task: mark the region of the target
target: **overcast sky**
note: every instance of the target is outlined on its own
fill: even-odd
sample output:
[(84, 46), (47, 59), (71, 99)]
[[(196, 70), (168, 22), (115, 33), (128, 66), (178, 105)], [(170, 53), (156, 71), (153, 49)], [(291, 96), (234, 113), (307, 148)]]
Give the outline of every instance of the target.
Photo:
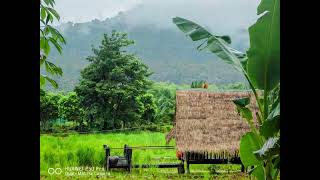
[(103, 20), (108, 17), (112, 17), (116, 15), (120, 11), (126, 11), (142, 3), (142, 0), (55, 0), (56, 4), (56, 9), (61, 17), (61, 22), (69, 22), (67, 21), (76, 22), (86, 22), (96, 18), (96, 19)]
[[(223, 31), (226, 29), (239, 29), (239, 27), (247, 27), (253, 23), (257, 17), (256, 14), (256, 10), (259, 0), (56, 0), (56, 9), (61, 17), (61, 22), (86, 22), (95, 19), (103, 20), (117, 15), (121, 11), (126, 12), (131, 14), (127, 20), (127, 23), (137, 24), (144, 23), (151, 23), (162, 27), (169, 26), (173, 26), (172, 22), (172, 17), (178, 16), (193, 20), (205, 26), (209, 24), (209, 28), (214, 28), (218, 27)], [(139, 10), (135, 11), (133, 10), (139, 8)]]

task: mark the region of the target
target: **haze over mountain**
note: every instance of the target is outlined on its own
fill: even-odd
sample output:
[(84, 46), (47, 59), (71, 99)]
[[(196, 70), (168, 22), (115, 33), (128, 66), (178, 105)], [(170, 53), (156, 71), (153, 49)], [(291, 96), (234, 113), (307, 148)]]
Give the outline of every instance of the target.
[(151, 71), (155, 73), (150, 78), (156, 81), (167, 81), (179, 84), (190, 84), (195, 80), (205, 80), (216, 84), (244, 81), (243, 77), (230, 66), (218, 60), (216, 56), (208, 52), (200, 52), (195, 49), (199, 43), (193, 42), (180, 31), (172, 22), (172, 17), (179, 16), (192, 20), (208, 29), (212, 32), (218, 35), (230, 35), (232, 39), (232, 47), (244, 52), (249, 46), (249, 42), (247, 28), (256, 20), (255, 11), (256, 2), (252, 0), (238, 0), (244, 4), (236, 2), (232, 5), (230, 0), (221, 1), (191, 1), (185, 4), (189, 7), (178, 7), (184, 3), (180, 0), (176, 0), (171, 3), (142, 1), (143, 3), (139, 4), (124, 12), (119, 12), (116, 16), (102, 20), (95, 19), (89, 22), (79, 23), (68, 22), (60, 24), (58, 27), (66, 38), (67, 44), (63, 50), (63, 55), (61, 56), (55, 51), (52, 52), (49, 58), (62, 67), (65, 75), (61, 78), (56, 78), (60, 86), (60, 90), (72, 90), (80, 77), (80, 71), (89, 63), (84, 59), (91, 54), (91, 45), (97, 48), (101, 41), (104, 33), (109, 33), (113, 30), (127, 32), (129, 39), (135, 40), (135, 44), (128, 48), (128, 51), (136, 54), (143, 62), (149, 66)]

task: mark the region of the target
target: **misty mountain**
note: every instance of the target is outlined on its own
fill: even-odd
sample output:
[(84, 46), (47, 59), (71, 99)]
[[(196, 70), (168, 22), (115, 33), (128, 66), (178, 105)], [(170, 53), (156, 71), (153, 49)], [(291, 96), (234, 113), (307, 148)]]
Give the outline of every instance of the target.
[[(135, 44), (126, 49), (130, 52), (136, 54), (144, 63), (148, 65), (153, 74), (150, 79), (157, 81), (166, 81), (178, 84), (190, 84), (195, 80), (206, 80), (212, 83), (220, 84), (244, 81), (242, 75), (227, 64), (218, 59), (214, 54), (207, 52), (200, 52), (196, 50), (197, 44), (187, 37), (176, 27), (172, 24), (165, 27), (150, 23), (129, 23), (132, 17), (139, 8), (128, 12), (120, 13), (115, 17), (106, 19), (102, 21), (96, 19), (90, 22), (80, 23), (64, 23), (56, 27), (62, 32), (68, 44), (64, 47), (62, 56), (53, 50), (48, 58), (63, 68), (64, 75), (60, 78), (55, 78), (58, 82), (60, 86), (59, 90), (72, 90), (77, 83), (80, 77), (80, 71), (89, 63), (85, 58), (92, 54), (91, 46), (98, 47), (101, 42), (104, 33), (109, 33), (114, 30), (128, 33), (129, 39), (134, 40)], [(246, 27), (240, 27), (227, 34), (217, 34), (220, 35), (230, 35), (232, 39), (232, 47), (244, 51), (248, 48), (249, 42)], [(200, 24), (206, 27), (206, 25)]]

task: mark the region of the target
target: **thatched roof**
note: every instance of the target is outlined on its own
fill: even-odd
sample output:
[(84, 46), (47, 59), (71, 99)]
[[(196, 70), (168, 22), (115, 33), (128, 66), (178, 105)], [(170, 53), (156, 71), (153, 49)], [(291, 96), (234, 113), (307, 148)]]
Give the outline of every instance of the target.
[(241, 136), (249, 130), (247, 122), (240, 117), (232, 100), (242, 97), (251, 97), (251, 107), (256, 107), (254, 99), (249, 92), (214, 92), (194, 90), (177, 90), (176, 95), (176, 105), (175, 126), (166, 138), (168, 142), (173, 137), (175, 137), (177, 149), (182, 151), (205, 152), (211, 152), (215, 153), (226, 152), (229, 154), (233, 154), (239, 150), (239, 144)]

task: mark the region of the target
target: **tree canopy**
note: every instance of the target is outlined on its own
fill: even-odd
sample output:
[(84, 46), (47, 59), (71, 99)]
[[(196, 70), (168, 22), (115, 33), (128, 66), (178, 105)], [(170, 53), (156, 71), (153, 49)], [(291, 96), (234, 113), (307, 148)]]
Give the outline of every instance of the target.
[(78, 94), (81, 104), (93, 118), (97, 128), (107, 129), (125, 127), (133, 123), (137, 123), (141, 122), (141, 117), (145, 112), (141, 110), (139, 99), (146, 99), (138, 96), (144, 96), (152, 83), (147, 79), (151, 74), (147, 66), (140, 61), (136, 56), (127, 52), (122, 48), (124, 48), (135, 43), (127, 38), (127, 34), (114, 31), (110, 34), (112, 35), (104, 34), (104, 39), (103, 39), (99, 48), (92, 48), (93, 54), (86, 59), (91, 63), (81, 71), (81, 79), (79, 85), (75, 87), (75, 92)]

